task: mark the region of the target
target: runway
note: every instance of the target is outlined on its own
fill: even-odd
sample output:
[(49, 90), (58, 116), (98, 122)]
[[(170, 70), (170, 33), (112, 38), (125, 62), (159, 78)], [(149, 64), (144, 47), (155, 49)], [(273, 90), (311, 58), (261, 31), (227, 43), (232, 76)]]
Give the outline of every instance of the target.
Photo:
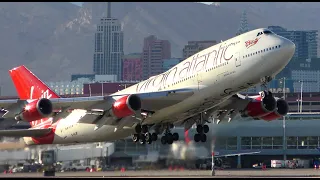
[[(190, 170), (178, 171), (159, 170), (155, 171), (127, 171), (123, 172), (117, 171), (95, 172), (60, 172), (56, 173), (56, 178), (63, 177), (69, 177), (75, 178), (79, 177), (84, 178), (96, 177), (105, 178), (133, 178), (131, 177), (138, 178), (159, 178), (163, 177), (168, 178), (212, 178), (211, 171), (188, 171)], [(253, 169), (247, 170), (236, 169), (234, 170), (216, 170), (216, 176), (213, 177), (222, 178), (262, 178), (260, 177), (269, 178), (301, 178), (299, 177), (320, 178), (320, 170), (308, 169), (277, 169), (257, 170)], [(15, 173), (13, 174), (1, 174), (0, 177), (43, 177), (43, 173)]]

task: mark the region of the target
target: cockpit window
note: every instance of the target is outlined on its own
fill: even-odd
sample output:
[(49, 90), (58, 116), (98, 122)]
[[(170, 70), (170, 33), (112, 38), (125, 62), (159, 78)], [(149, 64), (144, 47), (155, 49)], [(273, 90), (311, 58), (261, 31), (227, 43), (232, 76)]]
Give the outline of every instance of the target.
[(264, 34), (272, 34), (272, 32), (267, 30), (263, 31)]
[(256, 35), (258, 36), (263, 34), (264, 33), (260, 32)]

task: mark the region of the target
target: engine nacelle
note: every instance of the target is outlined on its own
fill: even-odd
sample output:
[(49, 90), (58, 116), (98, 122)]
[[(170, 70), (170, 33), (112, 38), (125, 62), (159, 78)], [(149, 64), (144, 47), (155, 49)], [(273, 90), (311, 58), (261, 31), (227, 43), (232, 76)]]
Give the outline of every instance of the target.
[(110, 111), (110, 114), (114, 117), (118, 119), (132, 115), (137, 111), (141, 109), (141, 99), (136, 95), (130, 95), (122, 97), (114, 102)]
[(266, 115), (266, 116), (261, 117), (260, 119), (262, 119), (266, 121), (270, 121), (275, 120), (284, 116), (288, 113), (289, 109), (289, 105), (288, 104), (285, 100), (281, 99), (277, 99), (276, 104), (277, 102), (277, 107), (275, 111)]
[(268, 96), (260, 96), (252, 101), (248, 104), (245, 111), (245, 115), (248, 116), (255, 118), (261, 117), (266, 115), (272, 112), (276, 109), (276, 101), (274, 97), (270, 95), (266, 95)]
[(22, 120), (29, 122), (30, 122), (44, 118), (46, 118), (50, 116), (52, 114), (53, 108), (52, 104), (50, 100), (45, 98), (43, 98), (41, 99), (32, 101), (26, 105), (21, 113), (14, 118), (19, 121)]

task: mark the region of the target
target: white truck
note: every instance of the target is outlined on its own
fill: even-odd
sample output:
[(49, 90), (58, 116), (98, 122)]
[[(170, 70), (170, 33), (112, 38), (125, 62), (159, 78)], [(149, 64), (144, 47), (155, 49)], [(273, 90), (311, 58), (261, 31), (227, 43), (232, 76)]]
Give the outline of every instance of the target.
[(71, 163), (66, 163), (62, 165), (61, 170), (62, 172), (67, 171), (86, 171), (91, 169), (92, 168), (88, 165), (86, 166), (80, 163), (73, 163), (69, 162)]

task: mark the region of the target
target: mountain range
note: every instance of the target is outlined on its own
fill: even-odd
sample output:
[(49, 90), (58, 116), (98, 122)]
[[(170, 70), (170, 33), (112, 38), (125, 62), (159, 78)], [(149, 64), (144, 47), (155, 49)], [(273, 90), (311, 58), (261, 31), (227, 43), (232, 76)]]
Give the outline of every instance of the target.
[[(45, 81), (65, 81), (70, 80), (70, 75), (76, 73), (92, 73), (92, 67), (94, 44), (94, 36), (96, 25), (101, 17), (105, 16), (107, 8), (105, 2), (84, 2), (81, 7), (68, 2), (1, 2), (0, 11), (0, 54), (1, 59), (0, 76), (1, 95), (12, 95), (16, 94), (8, 74), (8, 70), (16, 66), (23, 64), (33, 71), (38, 77)], [(242, 12), (246, 9), (250, 30), (271, 25), (279, 25), (292, 30), (320, 30), (320, 24), (316, 23), (320, 14), (320, 3), (314, 2), (238, 2), (223, 2), (210, 5), (192, 2), (113, 2), (112, 7), (112, 16), (120, 19), (124, 33), (124, 48), (125, 54), (142, 51), (143, 38), (149, 35), (155, 35), (160, 39), (170, 40), (172, 50), (172, 57), (182, 57), (183, 46), (190, 40), (224, 40), (235, 35), (239, 26)]]

